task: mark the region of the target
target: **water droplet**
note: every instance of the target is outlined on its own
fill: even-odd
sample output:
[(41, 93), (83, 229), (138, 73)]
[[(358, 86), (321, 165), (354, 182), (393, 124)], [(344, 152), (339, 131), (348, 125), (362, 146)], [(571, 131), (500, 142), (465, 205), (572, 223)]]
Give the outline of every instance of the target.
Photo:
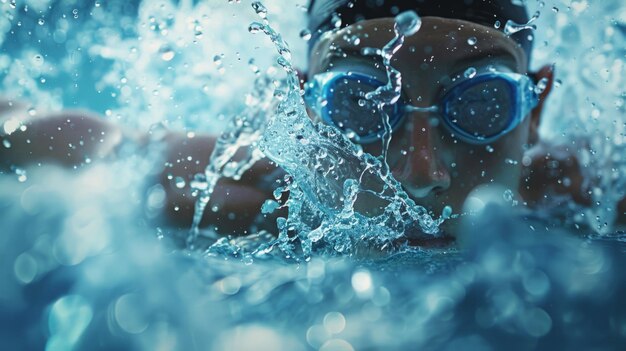
[(474, 45), (477, 43), (477, 38), (475, 37), (471, 37), (467, 39), (467, 42), (468, 44), (473, 46)]
[(194, 27), (194, 36), (197, 38), (201, 38), (203, 34), (203, 28), (200, 24), (196, 24)]
[(556, 7), (553, 7), (552, 10), (554, 13), (558, 13), (559, 11), (560, 10)]
[(44, 61), (43, 55), (37, 54), (33, 56), (33, 63), (35, 66), (39, 66), (43, 65)]
[(45, 20), (42, 18), (41, 17), (38, 21), (39, 26), (40, 25), (44, 25), (45, 24)]
[(469, 68), (465, 70), (464, 75), (465, 78), (472, 78), (476, 76), (477, 72), (476, 68), (472, 67), (469, 67)]
[(498, 19), (494, 24), (494, 28), (497, 29), (499, 29), (501, 27), (501, 23)]
[(11, 147), (11, 144), (9, 140), (8, 139), (4, 139), (3, 142), (2, 141), (4, 147), (8, 149), (9, 148)]
[(183, 177), (177, 176), (175, 179), (175, 184), (176, 188), (181, 189), (185, 187), (186, 183)]
[(449, 206), (445, 206), (443, 209), (441, 217), (444, 219), (449, 219), (451, 217), (452, 213), (452, 208)]
[(334, 28), (340, 28), (342, 24), (342, 20), (341, 19), (338, 15), (337, 13), (333, 13), (331, 19), (331, 23)]
[(503, 194), (503, 197), (505, 201), (510, 202), (513, 200), (514, 195), (511, 189), (506, 189)]
[(544, 92), (547, 87), (548, 79), (549, 78), (544, 77), (539, 80), (536, 85), (534, 91), (538, 95)]
[(536, 26), (534, 24), (530, 24), (539, 18), (540, 13), (538, 10), (529, 20), (527, 23), (523, 24), (519, 24), (511, 20), (508, 20), (505, 25), (504, 32), (505, 34), (509, 36), (525, 29), (536, 30)]
[(175, 53), (173, 49), (168, 45), (164, 45), (160, 48), (159, 53), (160, 55), (162, 60), (167, 62), (172, 60), (175, 56)]
[(252, 7), (259, 16), (260, 17), (264, 19), (266, 19), (267, 15), (267, 10), (265, 6), (260, 2), (258, 1), (256, 1), (252, 3)]
[(395, 25), (397, 30), (399, 34), (406, 36), (410, 36), (416, 33), (420, 29), (422, 22), (420, 18), (415, 11), (410, 10), (398, 14), (395, 18)]
[(348, 40), (352, 45), (356, 45), (355, 46), (360, 44), (360, 40), (359, 36), (355, 35), (352, 35)]
[(29, 108), (28, 111), (27, 111), (30, 116), (35, 116), (37, 113), (35, 108)]
[(18, 119), (12, 118), (4, 122), (3, 126), (4, 132), (8, 135), (12, 134), (14, 132), (19, 128), (22, 127), (27, 127), (25, 126), (21, 126), (20, 122)]
[(25, 182), (27, 179), (26, 171), (23, 169), (19, 168), (15, 168), (14, 172), (18, 177), (18, 181), (21, 182)]
[(264, 27), (261, 23), (255, 22), (254, 22), (249, 25), (248, 30), (250, 33), (255, 34), (261, 31)]
[(310, 40), (312, 35), (311, 31), (307, 29), (303, 29), (300, 33), (300, 38), (301, 38), (306, 41)]
[(494, 152), (494, 148), (492, 146), (488, 145), (486, 147), (486, 151), (490, 152), (488, 153), (492, 153)]
[(248, 62), (248, 64), (253, 73), (254, 73), (257, 75), (261, 74), (260, 73), (260, 70), (258, 66), (257, 66), (255, 61), (254, 58), (251, 58)]
[(222, 63), (222, 56), (220, 55), (215, 55), (213, 58), (213, 63), (218, 66), (220, 66)]

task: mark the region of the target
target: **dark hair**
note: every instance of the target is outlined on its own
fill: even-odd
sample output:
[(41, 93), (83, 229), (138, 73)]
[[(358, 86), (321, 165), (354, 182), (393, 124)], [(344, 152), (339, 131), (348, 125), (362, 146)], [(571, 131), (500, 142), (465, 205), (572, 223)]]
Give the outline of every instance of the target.
[[(408, 10), (415, 10), (420, 17), (433, 16), (463, 20), (491, 27), (498, 21), (500, 23), (499, 30), (503, 30), (507, 21), (511, 20), (520, 24), (527, 23), (529, 19), (525, 6), (516, 4), (514, 0), (311, 0), (308, 10), (308, 29), (313, 33), (309, 45), (310, 49), (322, 33), (334, 28), (332, 17), (337, 15), (341, 20), (341, 26), (347, 26), (362, 20), (389, 17), (393, 17), (399, 13)], [(532, 39), (527, 31), (522, 31), (509, 36), (520, 45), (529, 59), (532, 46)]]

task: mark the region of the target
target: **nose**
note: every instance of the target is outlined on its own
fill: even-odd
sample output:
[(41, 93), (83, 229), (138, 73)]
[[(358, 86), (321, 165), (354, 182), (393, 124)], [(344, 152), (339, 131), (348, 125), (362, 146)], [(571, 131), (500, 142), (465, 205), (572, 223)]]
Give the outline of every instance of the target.
[(439, 133), (436, 127), (432, 126), (427, 114), (415, 112), (406, 116), (406, 120), (402, 134), (402, 141), (406, 154), (400, 155), (397, 163), (393, 166), (392, 171), (397, 180), (401, 182), (406, 189), (408, 193), (418, 198), (426, 197), (432, 193), (447, 190), (450, 186), (450, 171), (441, 157), (444, 150), (438, 147), (441, 143), (437, 140)]

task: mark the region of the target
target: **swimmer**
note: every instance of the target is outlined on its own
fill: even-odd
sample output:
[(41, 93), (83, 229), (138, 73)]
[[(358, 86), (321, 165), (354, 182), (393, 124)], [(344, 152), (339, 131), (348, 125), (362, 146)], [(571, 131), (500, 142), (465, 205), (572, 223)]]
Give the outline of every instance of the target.
[[(525, 8), (506, 0), (477, 1), (429, 0), (417, 1), (313, 0), (308, 8), (309, 28), (313, 34), (309, 44), (309, 60), (306, 89), (336, 104), (318, 105), (315, 99), (306, 101), (311, 118), (357, 134), (354, 140), (372, 155), (381, 155), (381, 127), (362, 116), (368, 114), (355, 103), (362, 92), (386, 83), (385, 69), (375, 57), (362, 55), (361, 49), (367, 47), (382, 48), (393, 36), (394, 15), (406, 10), (416, 11), (422, 19), (421, 30), (406, 39), (403, 47), (393, 56), (392, 65), (402, 73), (402, 97), (390, 110), (389, 117), (393, 130), (387, 160), (393, 174), (416, 203), (439, 215), (446, 205), (459, 212), (469, 205), (467, 199), (484, 187), (513, 190), (530, 208), (539, 208), (546, 199), (556, 194), (584, 206), (591, 206), (588, 184), (572, 149), (552, 146), (540, 139), (538, 133), (542, 111), (552, 88), (554, 68), (548, 64), (537, 72), (528, 72), (532, 41), (525, 30), (509, 36), (502, 32), (507, 20), (525, 24), (529, 19)], [(129, 142), (144, 146), (153, 141), (146, 135), (126, 131), (87, 112), (75, 111), (34, 118), (28, 115), (26, 106), (15, 102), (0, 102), (1, 121), (17, 115), (27, 128), (0, 137), (12, 144), (11, 148), (0, 148), (0, 166), (5, 170), (35, 164), (56, 163), (68, 167), (80, 167), (88, 157), (94, 162), (115, 158), (121, 146)], [(195, 200), (188, 187), (181, 189), (174, 186), (168, 177), (181, 177), (186, 180), (203, 171), (216, 139), (208, 135), (191, 138), (181, 133), (169, 132), (160, 140), (165, 146), (163, 164), (174, 165), (164, 168), (157, 180), (166, 190), (167, 202), (163, 218), (171, 225), (187, 229), (191, 223)], [(206, 211), (202, 224), (215, 226), (220, 233), (243, 233), (257, 219), (262, 202), (271, 197), (271, 175), (278, 173), (270, 161), (260, 161), (238, 182), (228, 179), (220, 179), (210, 205), (219, 204), (218, 212)], [(620, 201), (618, 222), (625, 223), (626, 201)], [(444, 222), (444, 232), (455, 234), (455, 220)], [(438, 112), (419, 111), (411, 107), (437, 106)], [(540, 80), (546, 87), (530, 94)], [(335, 30), (337, 17), (342, 21), (339, 30)], [(358, 43), (346, 38), (359, 37)]]

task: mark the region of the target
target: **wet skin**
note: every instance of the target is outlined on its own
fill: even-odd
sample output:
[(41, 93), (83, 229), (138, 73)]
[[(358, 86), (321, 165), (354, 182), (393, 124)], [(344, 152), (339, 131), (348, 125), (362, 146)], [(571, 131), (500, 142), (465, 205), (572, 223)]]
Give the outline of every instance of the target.
[[(481, 185), (497, 185), (504, 189), (517, 190), (520, 186), (523, 153), (537, 137), (536, 132), (539, 122), (540, 106), (512, 131), (492, 143), (473, 145), (456, 138), (440, 123), (436, 114), (424, 112), (413, 112), (405, 114), (403, 124), (393, 133), (388, 153), (388, 163), (393, 174), (413, 200), (438, 216), (446, 205), (451, 206), (456, 214), (462, 212), (464, 203), (470, 192)], [(394, 56), (391, 65), (402, 73), (402, 98), (416, 106), (426, 107), (439, 103), (439, 98), (455, 77), (462, 76), (464, 71), (471, 67), (478, 69), (491, 65), (503, 71), (526, 73), (527, 61), (524, 53), (515, 42), (497, 30), (465, 21), (425, 16), (420, 30), (414, 35), (406, 38), (403, 46)], [(332, 34), (325, 35), (314, 47), (311, 54), (309, 76), (328, 71), (351, 71), (374, 75), (383, 81), (387, 81), (385, 70), (378, 60), (360, 54), (363, 47), (382, 48), (393, 36), (393, 18), (362, 21)], [(363, 145), (365, 150), (375, 155), (381, 155), (381, 142)], [(360, 37), (360, 43), (355, 45), (344, 38)], [(447, 221), (445, 230), (452, 232), (453, 221)], [(476, 37), (476, 44), (468, 45), (469, 37)]]

